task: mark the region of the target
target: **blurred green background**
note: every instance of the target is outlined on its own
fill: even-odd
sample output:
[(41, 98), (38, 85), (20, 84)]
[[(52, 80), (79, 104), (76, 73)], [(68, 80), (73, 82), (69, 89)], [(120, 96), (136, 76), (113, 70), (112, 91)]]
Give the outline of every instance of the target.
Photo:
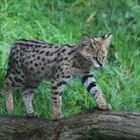
[[(97, 81), (103, 92), (103, 94), (108, 103), (112, 104), (113, 110), (132, 111), (140, 112), (140, 40), (140, 1), (136, 0), (89, 0), (18, 0), (1, 0), (0, 5), (0, 114), (6, 114), (2, 89), (3, 78), (7, 67), (7, 57), (8, 57), (11, 44), (20, 38), (26, 38), (37, 39), (59, 44), (71, 44), (78, 43), (82, 34), (87, 33), (92, 36), (100, 36), (112, 32), (113, 34), (113, 38), (109, 52), (108, 59), (104, 68), (95, 70), (95, 74)], [(92, 96), (82, 87), (81, 83), (78, 80), (71, 83), (66, 87), (62, 98), (63, 102), (62, 109), (65, 115), (68, 116), (95, 106), (95, 103)], [(50, 107), (50, 84), (48, 81), (44, 81), (38, 88), (37, 93), (34, 97), (33, 101), (35, 109), (39, 114), (40, 117), (50, 118), (51, 114)], [(14, 94), (14, 108), (13, 115), (25, 115), (25, 110), (19, 92), (15, 90)]]

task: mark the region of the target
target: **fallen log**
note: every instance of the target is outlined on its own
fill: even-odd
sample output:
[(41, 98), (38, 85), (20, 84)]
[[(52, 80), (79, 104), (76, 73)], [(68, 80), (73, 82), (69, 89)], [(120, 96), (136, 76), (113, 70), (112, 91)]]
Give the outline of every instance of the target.
[(56, 121), (36, 118), (32, 118), (13, 116), (1, 116), (0, 119), (0, 140), (79, 140), (88, 140), (86, 139), (101, 140), (140, 140), (140, 113), (128, 112), (124, 112), (104, 111), (100, 111), (93, 109), (94, 110), (89, 110), (85, 112), (81, 113)]

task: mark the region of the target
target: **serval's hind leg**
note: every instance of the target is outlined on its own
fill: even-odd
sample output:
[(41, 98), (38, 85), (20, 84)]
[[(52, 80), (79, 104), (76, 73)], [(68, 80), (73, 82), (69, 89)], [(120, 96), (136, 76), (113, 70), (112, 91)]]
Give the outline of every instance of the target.
[(13, 71), (15, 70), (10, 70), (9, 72), (8, 70), (6, 77), (5, 75), (4, 84), (3, 91), (4, 93), (5, 101), (7, 112), (10, 113), (13, 111), (13, 100), (12, 91), (17, 87), (22, 87), (24, 82), (22, 78), (21, 79), (21, 75), (18, 75), (18, 74)]
[(12, 81), (10, 81), (8, 77), (7, 77), (4, 82), (4, 89), (3, 90), (5, 99), (6, 109), (8, 113), (11, 113), (13, 110), (13, 101), (12, 92), (14, 88), (13, 86), (12, 88), (12, 83), (13, 85)]

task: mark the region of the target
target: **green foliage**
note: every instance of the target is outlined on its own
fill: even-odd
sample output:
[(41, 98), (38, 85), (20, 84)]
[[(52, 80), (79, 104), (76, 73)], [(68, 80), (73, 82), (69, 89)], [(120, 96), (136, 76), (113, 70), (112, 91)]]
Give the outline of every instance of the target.
[(103, 137), (102, 136), (99, 132), (98, 129), (94, 129), (92, 128), (91, 130), (91, 128), (87, 130), (87, 134), (88, 140), (102, 140), (100, 139), (105, 140), (107, 140)]
[[(102, 89), (104, 97), (112, 105), (114, 110), (133, 111), (140, 111), (139, 95), (140, 89), (139, 82), (140, 84), (140, 46), (139, 48), (140, 40), (140, 15), (139, 17), (140, 6), (137, 0), (112, 0), (114, 1), (106, 0), (105, 1), (99, 0), (39, 0), (27, 0), (29, 1), (21, 0), (1, 0), (0, 9), (0, 81), (0, 114), (6, 113), (4, 104), (4, 100), (2, 92), (2, 84), (7, 62), (7, 57), (10, 49), (10, 45), (17, 39), (22, 38), (27, 38), (38, 39), (59, 44), (78, 43), (82, 34), (86, 32), (92, 36), (97, 36), (112, 32), (113, 36), (112, 44), (109, 50), (109, 57), (104, 69), (95, 70), (95, 74), (98, 83)], [(88, 108), (92, 108), (95, 104), (92, 98), (82, 86), (79, 81), (75, 81), (67, 86), (62, 96), (63, 100), (63, 113), (67, 116)], [(38, 89), (33, 101), (36, 111), (39, 113), (40, 117), (51, 117), (50, 106), (50, 84), (47, 82), (43, 82)], [(25, 113), (19, 92), (15, 90), (14, 97), (14, 110), (13, 114), (24, 115)]]

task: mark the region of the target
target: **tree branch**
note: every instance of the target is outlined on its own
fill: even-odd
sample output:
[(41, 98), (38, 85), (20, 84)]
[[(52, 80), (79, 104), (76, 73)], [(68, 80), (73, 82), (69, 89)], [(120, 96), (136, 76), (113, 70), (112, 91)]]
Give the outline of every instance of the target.
[(53, 140), (78, 140), (76, 139), (84, 140), (88, 139), (105, 140), (138, 140), (140, 139), (140, 113), (124, 112), (103, 111), (93, 110), (88, 110), (88, 111), (71, 116), (67, 118), (64, 118), (58, 121), (54, 121), (43, 119), (30, 118), (24, 117), (8, 116), (4, 116), (0, 117), (0, 140), (48, 140), (46, 139)]

